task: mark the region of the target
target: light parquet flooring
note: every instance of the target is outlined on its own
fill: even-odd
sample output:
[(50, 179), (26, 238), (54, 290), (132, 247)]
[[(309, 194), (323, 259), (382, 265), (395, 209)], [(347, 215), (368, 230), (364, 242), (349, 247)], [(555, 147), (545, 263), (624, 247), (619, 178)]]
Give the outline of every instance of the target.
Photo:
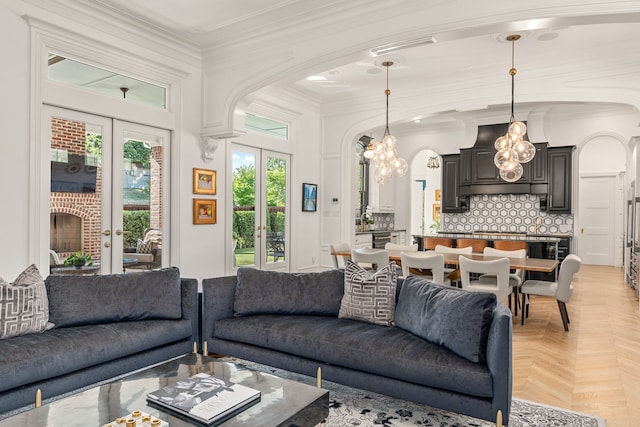
[(640, 325), (639, 302), (634, 292), (624, 281), (623, 269), (603, 266), (583, 265), (573, 281), (574, 291), (571, 301), (567, 305), (570, 318), (569, 332), (565, 332), (556, 301), (552, 298), (532, 296), (529, 315), (523, 327), (520, 323), (520, 311), (513, 319), (513, 396), (523, 399), (599, 416), (607, 420), (607, 426), (623, 427), (640, 426)]

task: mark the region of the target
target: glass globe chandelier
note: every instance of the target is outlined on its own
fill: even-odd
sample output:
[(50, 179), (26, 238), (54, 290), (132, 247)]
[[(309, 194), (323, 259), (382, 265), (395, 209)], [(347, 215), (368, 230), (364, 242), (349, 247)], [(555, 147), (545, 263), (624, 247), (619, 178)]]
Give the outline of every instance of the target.
[(499, 170), (501, 179), (508, 182), (514, 182), (522, 178), (523, 170), (522, 164), (531, 161), (535, 155), (536, 151), (535, 146), (523, 138), (526, 133), (526, 125), (522, 122), (516, 121), (514, 114), (514, 94), (515, 76), (517, 71), (514, 65), (514, 59), (515, 41), (520, 39), (520, 35), (510, 35), (505, 39), (512, 42), (512, 65), (509, 73), (511, 76), (511, 115), (508, 130), (506, 134), (496, 139), (495, 146), (497, 152), (494, 157), (494, 163)]
[(405, 175), (408, 169), (408, 165), (405, 159), (398, 157), (396, 149), (397, 140), (394, 136), (390, 134), (389, 125), (389, 96), (391, 92), (389, 89), (389, 67), (393, 65), (393, 61), (386, 61), (381, 64), (387, 69), (387, 87), (385, 91), (386, 99), (386, 125), (383, 137), (380, 141), (374, 144), (370, 144), (364, 154), (364, 157), (372, 160), (375, 167), (374, 176), (378, 184), (386, 184), (392, 176), (400, 177)]

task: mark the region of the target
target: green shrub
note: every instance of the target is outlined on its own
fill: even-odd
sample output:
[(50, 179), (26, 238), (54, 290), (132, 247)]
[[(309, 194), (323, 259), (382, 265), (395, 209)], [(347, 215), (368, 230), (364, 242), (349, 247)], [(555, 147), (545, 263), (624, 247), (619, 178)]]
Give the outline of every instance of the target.
[(137, 239), (142, 239), (144, 230), (150, 227), (150, 210), (137, 210), (135, 211), (124, 211), (123, 218), (124, 240), (124, 247), (137, 247)]

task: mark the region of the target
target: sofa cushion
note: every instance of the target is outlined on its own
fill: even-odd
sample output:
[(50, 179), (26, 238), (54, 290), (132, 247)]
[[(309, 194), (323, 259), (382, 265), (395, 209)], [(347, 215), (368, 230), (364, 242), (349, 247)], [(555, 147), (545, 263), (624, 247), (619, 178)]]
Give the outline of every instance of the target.
[(289, 273), (261, 270), (243, 267), (238, 269), (234, 303), (234, 316), (242, 316), (256, 314), (299, 314), (336, 316), (339, 310), (343, 289), (343, 272), (339, 270), (332, 270), (315, 273)]
[(404, 329), (418, 336), (445, 347), (459, 355), (475, 363), (486, 363), (486, 350), (489, 331), (492, 322), (493, 312), (496, 306), (496, 298), (494, 294), (478, 292), (470, 292), (455, 288), (438, 285), (427, 281), (416, 276), (410, 276), (405, 279), (399, 296), (395, 314), (395, 323), (397, 327)]
[(125, 357), (187, 339), (191, 336), (191, 322), (187, 320), (145, 320), (134, 322), (126, 322), (53, 329), (42, 334), (31, 334), (0, 341), (0, 379), (0, 392), (24, 385), (78, 371), (82, 369), (113, 361)]
[(268, 315), (258, 315), (218, 320), (213, 334), (216, 339), (238, 342), (318, 361), (318, 365), (327, 364), (397, 379), (413, 383), (471, 395), (489, 398), (493, 395), (493, 382), (487, 366), (470, 362), (444, 347), (430, 342), (399, 328), (390, 328), (363, 322), (323, 316)]
[(44, 280), (41, 276), (36, 266), (32, 264), (19, 275), (13, 283), (9, 283), (0, 277), (0, 339), (8, 338), (25, 334), (42, 332), (53, 325), (49, 324), (49, 305)]
[(344, 275), (344, 294), (341, 303), (338, 317), (390, 326), (393, 321), (396, 302), (396, 287), (397, 275), (395, 262), (390, 264), (373, 273), (367, 271), (351, 260), (347, 260)]
[(176, 267), (135, 273), (89, 276), (62, 276), (50, 275), (46, 281), (50, 310), (50, 319), (57, 327), (116, 322), (126, 320), (161, 319), (177, 319), (182, 318), (180, 272)]

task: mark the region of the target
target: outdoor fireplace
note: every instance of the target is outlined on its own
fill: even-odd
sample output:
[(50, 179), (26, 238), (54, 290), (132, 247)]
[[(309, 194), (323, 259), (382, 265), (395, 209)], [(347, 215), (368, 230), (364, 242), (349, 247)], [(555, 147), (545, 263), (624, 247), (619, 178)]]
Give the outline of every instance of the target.
[(75, 215), (64, 213), (50, 213), (50, 248), (59, 253), (69, 253), (82, 250), (82, 219)]

